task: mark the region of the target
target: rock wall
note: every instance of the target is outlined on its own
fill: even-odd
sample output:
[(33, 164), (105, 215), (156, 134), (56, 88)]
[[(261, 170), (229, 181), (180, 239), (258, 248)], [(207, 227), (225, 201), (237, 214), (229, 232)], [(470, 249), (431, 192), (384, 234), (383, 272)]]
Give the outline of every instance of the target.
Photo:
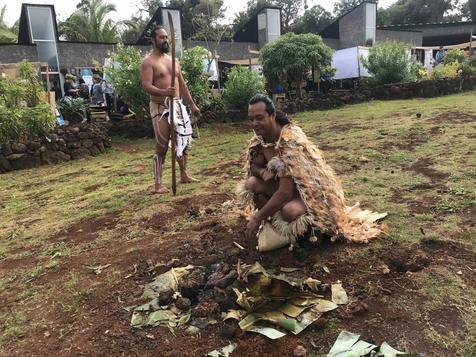
[(359, 88), (352, 90), (332, 90), (327, 94), (314, 97), (292, 100), (288, 100), (281, 104), (281, 109), (286, 112), (292, 114), (302, 111), (319, 109), (324, 110), (339, 107), (346, 104), (355, 104), (375, 99), (382, 100), (389, 100), (419, 98), (426, 98), (457, 93), (462, 91), (476, 89), (476, 76), (463, 79), (457, 79), (441, 80), (391, 84), (365, 88)]
[(89, 156), (94, 156), (104, 152), (111, 146), (110, 139), (106, 128), (103, 124), (93, 123), (87, 123), (74, 126), (57, 128), (53, 132), (43, 136), (34, 137), (22, 142), (9, 142), (0, 145), (0, 173), (21, 169), (36, 167), (42, 165), (57, 163), (81, 158)]

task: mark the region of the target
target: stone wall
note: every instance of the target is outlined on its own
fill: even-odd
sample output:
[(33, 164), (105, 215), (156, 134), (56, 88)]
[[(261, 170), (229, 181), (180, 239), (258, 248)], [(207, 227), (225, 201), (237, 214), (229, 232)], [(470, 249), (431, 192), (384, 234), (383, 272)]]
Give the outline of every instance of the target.
[(390, 84), (366, 88), (359, 88), (352, 90), (332, 90), (327, 94), (309, 98), (297, 99), (292, 101), (288, 100), (281, 104), (281, 109), (290, 114), (294, 114), (301, 111), (321, 109), (319, 110), (325, 110), (339, 107), (346, 104), (354, 104), (369, 101), (374, 99), (385, 100), (420, 98), (426, 98), (457, 93), (462, 91), (476, 89), (476, 77), (472, 77), (462, 80), (458, 78), (449, 80), (425, 81), (405, 83)]
[(42, 165), (59, 163), (89, 156), (95, 156), (105, 152), (106, 148), (111, 146), (106, 127), (102, 124), (96, 123), (88, 123), (75, 126), (57, 128), (51, 133), (43, 136), (39, 136), (26, 141), (5, 143), (0, 145), (0, 174), (8, 171), (35, 167)]
[(38, 58), (36, 45), (29, 45), (7, 44), (0, 44), (0, 63), (16, 63), (21, 61), (25, 59), (31, 62), (35, 62), (38, 61)]

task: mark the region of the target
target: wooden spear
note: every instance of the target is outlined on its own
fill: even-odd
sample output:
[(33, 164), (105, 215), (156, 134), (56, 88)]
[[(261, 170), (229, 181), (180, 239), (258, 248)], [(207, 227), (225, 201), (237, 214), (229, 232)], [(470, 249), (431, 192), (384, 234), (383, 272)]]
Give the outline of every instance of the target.
[[(174, 96), (171, 96), (169, 102), (169, 112), (170, 130), (171, 147), (172, 151), (171, 155), (172, 159), (172, 190), (174, 197), (176, 194), (176, 190), (177, 186), (176, 179), (176, 136), (174, 120)], [(176, 60), (175, 47), (176, 43), (175, 38), (175, 31), (172, 18), (171, 12), (167, 12), (170, 31), (170, 36), (172, 56), (172, 70), (171, 87), (175, 87), (176, 71)]]

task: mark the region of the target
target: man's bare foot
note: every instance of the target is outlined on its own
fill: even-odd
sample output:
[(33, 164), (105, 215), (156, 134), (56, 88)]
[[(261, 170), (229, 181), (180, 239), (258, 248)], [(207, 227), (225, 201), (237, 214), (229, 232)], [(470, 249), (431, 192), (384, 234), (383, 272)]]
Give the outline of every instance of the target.
[(158, 187), (156, 186), (153, 192), (153, 194), (164, 194), (169, 192), (169, 190), (164, 186), (158, 186)]
[(181, 176), (180, 183), (189, 183), (200, 182), (199, 180), (191, 177), (187, 175), (183, 176)]

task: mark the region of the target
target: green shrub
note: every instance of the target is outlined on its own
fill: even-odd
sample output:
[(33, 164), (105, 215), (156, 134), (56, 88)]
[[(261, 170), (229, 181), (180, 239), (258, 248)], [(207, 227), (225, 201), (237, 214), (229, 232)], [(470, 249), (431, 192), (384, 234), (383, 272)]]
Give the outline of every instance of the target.
[(71, 123), (79, 123), (84, 119), (83, 115), (84, 111), (88, 108), (88, 103), (82, 98), (75, 98), (65, 97), (67, 98), (60, 99), (57, 103), (58, 108), (64, 119), (69, 121)]
[(208, 75), (203, 66), (203, 62), (207, 57), (208, 51), (202, 47), (198, 46), (185, 50), (181, 59), (180, 64), (183, 75), (192, 97), (199, 107), (204, 106), (208, 101), (208, 95), (210, 91), (210, 88), (208, 84)]
[(405, 44), (392, 41), (390, 42), (378, 42), (369, 49), (368, 58), (362, 58), (362, 62), (369, 72), (375, 79), (378, 84), (396, 83), (415, 80), (415, 75), (412, 70), (413, 62), (409, 53), (407, 52)]
[(7, 76), (0, 77), (0, 143), (6, 142), (10, 140), (19, 140), (24, 139), (31, 135), (43, 134), (55, 127), (55, 119), (48, 104), (40, 100), (43, 92), (43, 89), (38, 77), (36, 70), (29, 62), (23, 61), (19, 67), (19, 78), (11, 78)]
[(441, 64), (435, 67), (431, 73), (430, 74), (430, 79), (436, 80), (441, 79), (450, 79), (455, 78), (461, 75), (462, 71), (461, 73), (460, 65), (458, 62), (454, 62), (450, 64)]
[(452, 64), (455, 62), (462, 64), (466, 62), (466, 59), (464, 53), (465, 52), (460, 49), (450, 49), (445, 52), (444, 62), (442, 62), (446, 65)]
[[(118, 95), (122, 97), (129, 102), (131, 111), (135, 113), (137, 119), (150, 118), (149, 105), (150, 98), (143, 88), (140, 79), (140, 68), (143, 56), (139, 50), (131, 46), (126, 46), (118, 44), (116, 52), (111, 54), (112, 65), (104, 68), (104, 72), (110, 77), (110, 83)], [(120, 64), (115, 67), (114, 62)]]
[(265, 90), (264, 80), (256, 71), (252, 71), (245, 67), (238, 66), (231, 69), (228, 76), (228, 79), (225, 85), (224, 92), (224, 97), (225, 105), (230, 109), (243, 109), (247, 107), (249, 101), (255, 94), (264, 92)]
[(209, 111), (216, 112), (221, 111), (225, 109), (225, 103), (223, 98), (219, 97), (212, 97), (207, 103), (207, 104), (202, 107), (201, 108), (202, 112)]

